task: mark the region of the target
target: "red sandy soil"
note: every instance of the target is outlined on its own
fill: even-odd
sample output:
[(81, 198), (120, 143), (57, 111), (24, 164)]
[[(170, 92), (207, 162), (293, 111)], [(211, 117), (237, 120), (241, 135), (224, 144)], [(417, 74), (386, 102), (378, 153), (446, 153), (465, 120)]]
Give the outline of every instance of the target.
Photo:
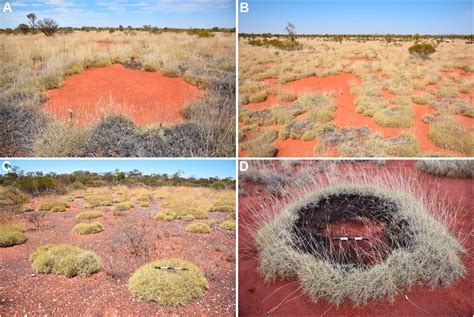
[(116, 44), (112, 42), (98, 41), (100, 42), (96, 42), (98, 46), (103, 47), (108, 47), (113, 45)]
[[(77, 212), (83, 209), (84, 200), (76, 200), (70, 209), (62, 213), (48, 213), (45, 226), (39, 230), (27, 230), (27, 243), (8, 248), (0, 248), (0, 316), (22, 316), (27, 314), (31, 316), (144, 316), (158, 315), (163, 316), (189, 315), (212, 316), (235, 316), (235, 237), (233, 232), (223, 230), (218, 228), (219, 223), (225, 221), (226, 213), (210, 213), (210, 217), (218, 219), (218, 224), (213, 225), (210, 235), (194, 234), (184, 231), (189, 222), (174, 221), (170, 222), (154, 220), (153, 215), (158, 211), (158, 204), (155, 200), (150, 204), (150, 208), (135, 208), (126, 212), (126, 216), (114, 216), (108, 207), (93, 208), (106, 212), (104, 217), (96, 219), (104, 225), (106, 231), (96, 234), (80, 236), (70, 231), (77, 222), (74, 217)], [(201, 268), (209, 283), (209, 289), (200, 300), (196, 300), (185, 306), (176, 308), (161, 306), (153, 302), (137, 300), (133, 298), (127, 287), (128, 278), (141, 265), (156, 259), (177, 257), (191, 261)], [(85, 278), (78, 277), (68, 278), (56, 275), (35, 273), (28, 259), (29, 255), (38, 247), (49, 243), (69, 243), (95, 252), (101, 256), (104, 262), (104, 270)], [(122, 225), (129, 221), (148, 224), (150, 228), (149, 236), (153, 237), (156, 250), (152, 252), (150, 259), (142, 259), (129, 253), (122, 239), (123, 233)], [(23, 227), (28, 228), (28, 223), (24, 222)]]
[[(388, 244), (382, 225), (370, 220), (365, 223), (350, 221), (351, 220), (335, 224), (330, 224), (323, 230), (323, 234), (329, 238), (329, 250), (332, 250), (332, 254), (347, 255), (351, 254), (354, 259), (362, 260), (365, 264), (374, 265), (380, 262), (385, 254), (380, 254), (380, 250), (384, 250), (383, 246)], [(352, 241), (333, 240), (337, 237), (363, 237), (370, 238), (370, 240)]]
[[(339, 73), (341, 74), (322, 77), (310, 77), (298, 80), (279, 86), (275, 80), (267, 80), (266, 84), (272, 87), (282, 88), (298, 95), (302, 93), (326, 93), (335, 92), (336, 96), (333, 99), (337, 106), (332, 123), (339, 127), (358, 127), (367, 126), (371, 131), (381, 133), (386, 137), (393, 137), (398, 135), (403, 131), (412, 131), (417, 137), (419, 142), (421, 154), (432, 152), (444, 153), (456, 156), (466, 156), (462, 153), (441, 148), (433, 144), (428, 137), (429, 125), (421, 120), (424, 114), (434, 114), (436, 110), (424, 105), (414, 104), (410, 105), (415, 113), (414, 118), (414, 127), (407, 129), (382, 127), (375, 123), (371, 117), (356, 113), (356, 108), (355, 104), (356, 96), (351, 93), (349, 84), (352, 80), (357, 84), (361, 84), (362, 81), (357, 77), (348, 73)], [(314, 149), (315, 141), (289, 140), (283, 141), (279, 140), (274, 143), (278, 150), (277, 157), (312, 157), (316, 156)], [(263, 102), (246, 105), (251, 109), (258, 110), (264, 109), (276, 104), (288, 105), (293, 103), (285, 103), (277, 102), (277, 96), (271, 95)], [(456, 116), (460, 122), (468, 127), (474, 126), (474, 121), (470, 118), (463, 116)], [(390, 100), (398, 96), (384, 89), (382, 98)], [(338, 151), (333, 149), (317, 156), (331, 156)], [(466, 73), (460, 69), (456, 69), (453, 73), (468, 76), (472, 73)], [(471, 98), (471, 94), (460, 94), (460, 97), (472, 102)], [(425, 87), (426, 91), (436, 89), (436, 84)], [(240, 151), (238, 156), (245, 156), (244, 152)], [(424, 90), (417, 90), (416, 94), (422, 93)], [(301, 115), (302, 120), (305, 115)]]
[(174, 78), (166, 77), (157, 72), (146, 72), (127, 68), (120, 64), (116, 64), (105, 67), (88, 69), (81, 73), (66, 78), (64, 86), (47, 92), (48, 100), (43, 106), (45, 110), (52, 114), (55, 118), (64, 122), (69, 121), (67, 108), (73, 111), (73, 122), (80, 126), (86, 126), (109, 114), (122, 114), (129, 117), (137, 124), (145, 125), (159, 122), (164, 123), (174, 123), (184, 121), (179, 112), (187, 102), (198, 99), (201, 94), (199, 89), (187, 83), (181, 78)]
[[(464, 241), (465, 248), (471, 251), (463, 259), (467, 272), (465, 277), (457, 281), (449, 287), (441, 287), (433, 289), (423, 286), (416, 286), (401, 292), (395, 299), (393, 303), (383, 299), (371, 301), (366, 307), (356, 307), (349, 302), (345, 301), (338, 307), (325, 301), (313, 303), (299, 290), (299, 286), (296, 280), (290, 279), (272, 284), (265, 284), (257, 272), (258, 259), (258, 253), (254, 245), (254, 241), (248, 230), (248, 224), (254, 224), (250, 208), (257, 203), (264, 201), (269, 202), (269, 196), (263, 186), (250, 183), (243, 188), (248, 195), (239, 197), (239, 314), (243, 316), (261, 316), (272, 310), (276, 306), (281, 305), (270, 315), (279, 316), (428, 316), (471, 316), (474, 310), (473, 293), (474, 265), (472, 253), (473, 243), (469, 239)], [(456, 230), (468, 233), (472, 231), (472, 212), (474, 205), (474, 185), (472, 179), (464, 179), (441, 177), (435, 177), (418, 170), (414, 167), (415, 161), (406, 160), (402, 161), (387, 161), (385, 166), (379, 167), (365, 163), (367, 172), (379, 173), (380, 169), (417, 177), (422, 187), (429, 191), (438, 183), (449, 198), (451, 203), (458, 204), (461, 208), (457, 216), (457, 223)], [(282, 305), (287, 299), (292, 301)], [(339, 168), (344, 168), (342, 163)], [(310, 160), (305, 164), (311, 164)]]

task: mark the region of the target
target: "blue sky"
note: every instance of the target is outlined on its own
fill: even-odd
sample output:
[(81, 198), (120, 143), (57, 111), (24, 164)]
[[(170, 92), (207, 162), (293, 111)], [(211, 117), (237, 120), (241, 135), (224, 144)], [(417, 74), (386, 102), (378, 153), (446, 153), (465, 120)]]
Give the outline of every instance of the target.
[[(206, 28), (217, 26), (222, 27), (235, 27), (235, 0), (99, 0), (95, 1), (85, 0), (11, 0), (12, 12), (0, 13), (1, 17), (0, 24), (1, 28), (14, 27), (21, 23), (27, 23), (26, 15), (31, 12), (35, 13), (39, 19), (47, 17), (52, 18), (57, 21), (60, 26), (71, 26), (75, 27), (88, 26), (119, 26), (117, 25), (140, 27), (147, 24), (160, 27), (170, 27), (187, 28), (191, 27)], [(0, 4), (2, 8), (6, 0), (1, 0)]]
[(305, 0), (245, 0), (249, 5), (249, 13), (239, 13), (239, 32), (246, 33), (284, 33), (284, 27), (289, 21), (295, 25), (297, 34), (385, 34), (389, 33), (396, 34), (472, 34), (474, 29), (473, 20), (473, 1), (452, 0), (448, 1), (430, 0), (419, 1), (411, 0), (387, 1), (343, 1), (335, 0), (331, 1)]
[[(12, 166), (17, 166), (25, 172), (31, 172), (42, 171), (43, 173), (54, 172), (59, 174), (66, 173), (70, 173), (77, 170), (90, 171), (99, 173), (113, 171), (116, 169), (123, 171), (130, 171), (134, 169), (139, 169), (143, 174), (162, 173), (172, 174), (176, 172), (180, 169), (184, 172), (183, 177), (188, 177), (193, 176), (199, 178), (204, 178), (217, 176), (221, 178), (230, 177), (235, 178), (235, 160), (196, 160), (192, 159), (180, 160), (158, 160), (122, 159), (118, 160), (114, 159), (95, 159), (47, 160), (33, 159), (29, 160), (21, 159), (7, 159)], [(0, 174), (5, 174), (4, 170), (0, 168)], [(2, 165), (5, 160), (1, 161)]]

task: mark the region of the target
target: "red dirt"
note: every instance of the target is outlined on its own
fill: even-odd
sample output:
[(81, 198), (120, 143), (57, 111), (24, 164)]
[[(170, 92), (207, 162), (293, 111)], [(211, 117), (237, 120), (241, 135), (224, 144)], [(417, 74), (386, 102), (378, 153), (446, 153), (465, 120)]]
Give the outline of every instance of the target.
[[(325, 301), (313, 303), (298, 289), (299, 285), (293, 278), (271, 284), (264, 283), (257, 272), (258, 254), (254, 246), (254, 242), (247, 228), (248, 224), (253, 224), (253, 219), (249, 209), (255, 204), (264, 201), (269, 202), (269, 197), (261, 185), (249, 184), (244, 188), (247, 195), (239, 197), (239, 314), (243, 316), (256, 316), (263, 315), (279, 305), (271, 314), (279, 316), (395, 316), (471, 316), (474, 309), (472, 280), (474, 279), (472, 252), (467, 254), (463, 259), (467, 272), (465, 277), (457, 281), (449, 287), (440, 287), (433, 289), (423, 286), (416, 286), (399, 294), (392, 303), (385, 299), (371, 301), (366, 307), (357, 307), (346, 301), (338, 307)], [(461, 205), (456, 227), (458, 231), (468, 232), (472, 230), (472, 214), (474, 198), (474, 185), (472, 179), (463, 179), (434, 177), (414, 168), (415, 161), (404, 161), (387, 161), (385, 167), (378, 167), (367, 164), (367, 170), (376, 174), (381, 169), (407, 175), (415, 175), (420, 181), (420, 185), (428, 191), (438, 182), (452, 203)], [(465, 248), (471, 251), (474, 245), (471, 240), (465, 240)], [(282, 305), (287, 299), (292, 301)], [(342, 170), (344, 164), (340, 164)]]
[(274, 143), (278, 150), (277, 157), (308, 157), (315, 156), (315, 147), (318, 141), (305, 141), (301, 139), (293, 139), (289, 138), (284, 140), (277, 139)]
[(374, 122), (372, 118), (356, 113), (355, 101), (356, 97), (351, 93), (349, 83), (351, 80), (361, 84), (361, 80), (352, 74), (344, 73), (340, 74), (324, 77), (311, 77), (299, 80), (283, 85), (283, 88), (299, 94), (305, 92), (315, 93), (316, 92), (324, 92), (328, 93), (333, 91), (337, 94), (334, 98), (337, 108), (333, 114), (334, 118), (332, 122), (339, 127), (357, 127), (366, 126), (375, 132), (379, 132), (388, 137), (394, 136), (400, 134), (400, 129), (396, 128), (385, 128), (378, 125)]
[(187, 102), (198, 99), (201, 94), (199, 89), (187, 83), (181, 78), (174, 78), (166, 77), (157, 72), (147, 72), (127, 68), (120, 64), (115, 64), (107, 67), (88, 69), (81, 73), (66, 78), (64, 86), (47, 91), (48, 100), (43, 106), (45, 110), (52, 114), (56, 119), (65, 122), (69, 121), (67, 108), (71, 109), (73, 114), (73, 122), (80, 126), (86, 126), (109, 114), (122, 114), (131, 118), (136, 124), (145, 125), (159, 122), (164, 123), (174, 123), (184, 121), (179, 112)]
[[(104, 216), (97, 219), (105, 226), (105, 231), (97, 234), (80, 236), (70, 231), (78, 221), (74, 218), (77, 212), (84, 209), (84, 200), (76, 200), (67, 211), (60, 213), (48, 213), (43, 229), (27, 231), (28, 241), (23, 244), (8, 248), (0, 248), (1, 269), (0, 274), (0, 316), (52, 316), (170, 316), (174, 315), (227, 316), (235, 316), (235, 236), (232, 232), (219, 229), (217, 225), (226, 219), (226, 213), (211, 213), (210, 217), (218, 219), (218, 224), (214, 225), (209, 235), (202, 235), (185, 232), (185, 227), (190, 223), (179, 221), (155, 221), (153, 215), (159, 210), (158, 201), (152, 201), (149, 208), (136, 207), (126, 212), (124, 216), (113, 216), (111, 207), (98, 207), (93, 209), (104, 211)], [(128, 290), (127, 283), (130, 276), (142, 264), (156, 259), (173, 257), (181, 258), (191, 261), (201, 268), (209, 283), (209, 288), (201, 299), (194, 301), (183, 307), (174, 308), (159, 305), (153, 302), (134, 299)], [(71, 278), (50, 274), (35, 273), (27, 257), (38, 247), (49, 243), (69, 243), (95, 252), (101, 256), (104, 262), (104, 270), (85, 278), (77, 277)], [(130, 254), (123, 239), (123, 225), (130, 222), (147, 223), (150, 229), (148, 236), (153, 238), (155, 249), (148, 260)], [(22, 226), (28, 229), (28, 223), (24, 222)]]
[(116, 44), (112, 42), (100, 41), (95, 43), (97, 44), (97, 45), (101, 47), (108, 47)]

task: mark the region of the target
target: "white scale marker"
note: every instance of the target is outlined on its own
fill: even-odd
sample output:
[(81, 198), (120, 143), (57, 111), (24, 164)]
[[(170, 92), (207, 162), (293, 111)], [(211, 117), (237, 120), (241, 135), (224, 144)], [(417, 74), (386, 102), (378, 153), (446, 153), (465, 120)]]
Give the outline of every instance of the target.
[(358, 241), (369, 240), (368, 237), (335, 237), (337, 238), (333, 238), (333, 240), (346, 241)]

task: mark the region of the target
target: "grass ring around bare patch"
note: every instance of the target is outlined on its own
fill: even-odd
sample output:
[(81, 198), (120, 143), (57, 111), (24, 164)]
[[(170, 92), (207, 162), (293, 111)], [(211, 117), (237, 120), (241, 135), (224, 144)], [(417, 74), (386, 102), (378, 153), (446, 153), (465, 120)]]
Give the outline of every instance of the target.
[(184, 306), (193, 300), (201, 298), (208, 288), (208, 282), (200, 269), (194, 264), (188, 261), (177, 259), (161, 259), (144, 265), (134, 272), (128, 282), (128, 287), (133, 296), (140, 299), (153, 301), (159, 304), (167, 306)]
[[(304, 293), (316, 302), (322, 298), (338, 305), (347, 298), (357, 305), (364, 305), (370, 300), (378, 298), (393, 298), (400, 290), (419, 283), (432, 287), (448, 285), (465, 274), (465, 269), (459, 256), (465, 251), (458, 241), (448, 233), (447, 229), (429, 214), (423, 203), (407, 193), (367, 186), (351, 185), (334, 185), (312, 193), (286, 207), (279, 215), (265, 225), (257, 232), (256, 243), (259, 253), (259, 272), (266, 282), (273, 282), (279, 279), (290, 278), (297, 278)], [(338, 232), (336, 227), (346, 227), (350, 221), (349, 231), (370, 234), (368, 241), (340, 241), (336, 239), (345, 232)]]

